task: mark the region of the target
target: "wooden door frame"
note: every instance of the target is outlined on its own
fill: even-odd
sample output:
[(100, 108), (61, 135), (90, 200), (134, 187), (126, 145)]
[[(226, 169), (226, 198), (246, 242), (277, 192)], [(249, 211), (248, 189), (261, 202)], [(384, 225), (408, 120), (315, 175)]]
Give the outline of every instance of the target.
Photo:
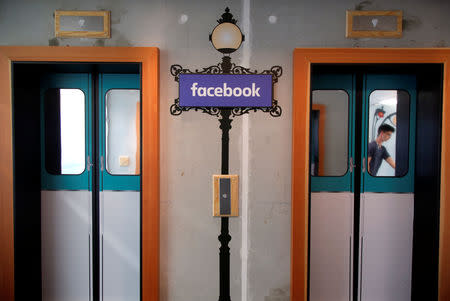
[(307, 301), (308, 249), (308, 218), (309, 210), (308, 206), (309, 194), (309, 131), (310, 97), (311, 64), (317, 63), (340, 64), (380, 64), (403, 63), (438, 63), (444, 65), (443, 88), (442, 131), (442, 142), (440, 208), (439, 274), (439, 301), (450, 300), (450, 238), (450, 139), (446, 137), (450, 135), (450, 66), (450, 48), (414, 49), (396, 49), (324, 48), (299, 48), (294, 50), (293, 61), (293, 109), (292, 122), (293, 126), (292, 147), (292, 212), (291, 245), (291, 301)]
[(14, 249), (13, 182), (12, 107), (12, 62), (128, 62), (141, 64), (142, 96), (142, 172), (141, 176), (142, 188), (142, 301), (159, 301), (159, 201), (159, 76), (159, 49), (154, 47), (56, 47), (34, 46), (0, 46), (0, 157), (2, 161), (0, 169), (0, 239), (2, 246), (0, 250), (0, 300), (14, 301)]

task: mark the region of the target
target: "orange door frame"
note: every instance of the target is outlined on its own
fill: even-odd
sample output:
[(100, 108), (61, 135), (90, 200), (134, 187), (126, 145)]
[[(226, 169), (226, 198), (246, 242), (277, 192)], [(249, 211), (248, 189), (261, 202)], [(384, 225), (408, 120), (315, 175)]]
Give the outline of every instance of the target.
[(152, 47), (52, 47), (30, 46), (21, 47), (11, 46), (0, 47), (0, 157), (3, 161), (0, 165), (0, 238), (2, 246), (0, 250), (0, 300), (9, 301), (14, 301), (14, 236), (13, 203), (13, 158), (12, 135), (12, 90), (11, 63), (16, 61), (39, 62), (126, 62), (141, 63), (142, 89), (142, 230), (142, 301), (159, 301), (159, 295), (159, 130), (159, 49)]
[(448, 64), (450, 60), (450, 48), (420, 49), (347, 49), (342, 48), (326, 49), (312, 48), (302, 49), (294, 49), (293, 105), (292, 168), (292, 211), (291, 256), (291, 301), (307, 301), (308, 241), (308, 222), (309, 176), (308, 172), (309, 152), (310, 83), (311, 64), (318, 63), (373, 64), (406, 63), (439, 63), (444, 65), (442, 128), (441, 190), (439, 266), (439, 301), (450, 301), (450, 145), (450, 112), (450, 69)]

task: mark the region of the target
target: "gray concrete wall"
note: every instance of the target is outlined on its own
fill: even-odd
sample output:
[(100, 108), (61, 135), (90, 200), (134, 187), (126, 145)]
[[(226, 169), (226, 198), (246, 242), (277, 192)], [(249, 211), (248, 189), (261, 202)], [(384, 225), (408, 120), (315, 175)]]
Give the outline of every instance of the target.
[[(235, 119), (231, 133), (230, 173), (240, 174), (241, 217), (231, 219), (231, 276), (232, 300), (265, 301), (288, 300), (290, 285), (291, 164), (292, 52), (295, 47), (450, 47), (450, 2), (446, 0), (379, 0), (375, 1), (327, 0), (316, 1), (272, 0), (201, 0), (193, 1), (171, 0), (88, 0), (79, 1), (59, 0), (36, 1), (28, 0), (0, 0), (0, 45), (119, 46), (155, 46), (161, 49), (161, 107), (160, 117), (161, 135), (161, 300), (212, 300), (218, 297), (218, 247), (219, 219), (212, 217), (211, 176), (220, 172), (220, 143), (218, 121), (214, 118), (198, 113), (187, 113), (175, 118), (169, 114), (169, 107), (178, 94), (178, 88), (169, 71), (170, 65), (177, 63), (192, 69), (218, 63), (221, 55), (214, 50), (207, 38), (225, 6), (229, 6), (247, 37), (243, 45), (232, 57), (234, 62), (259, 70), (281, 64), (284, 72), (275, 90), (275, 95), (283, 109), (283, 117), (275, 119), (261, 113)], [(404, 36), (400, 39), (345, 39), (345, 13), (346, 9), (381, 10), (404, 10)], [(112, 38), (107, 40), (85, 39), (54, 39), (53, 13), (55, 9), (68, 10), (112, 10)]]

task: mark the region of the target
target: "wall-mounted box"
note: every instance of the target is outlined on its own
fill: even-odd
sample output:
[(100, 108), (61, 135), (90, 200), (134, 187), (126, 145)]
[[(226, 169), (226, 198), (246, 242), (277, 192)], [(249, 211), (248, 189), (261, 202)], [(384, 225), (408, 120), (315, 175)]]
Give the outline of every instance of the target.
[(213, 216), (224, 217), (235, 217), (239, 216), (239, 190), (238, 175), (213, 175)]
[(110, 11), (60, 11), (56, 10), (54, 14), (55, 26), (55, 37), (67, 37), (90, 38), (110, 38)]
[(346, 38), (361, 38), (365, 37), (378, 38), (400, 38), (402, 35), (402, 11), (346, 11)]

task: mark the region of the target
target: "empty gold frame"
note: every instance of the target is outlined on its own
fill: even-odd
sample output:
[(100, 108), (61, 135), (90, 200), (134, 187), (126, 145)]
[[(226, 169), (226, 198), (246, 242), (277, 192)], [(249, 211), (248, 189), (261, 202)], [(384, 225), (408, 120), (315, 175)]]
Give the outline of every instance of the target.
[(54, 15), (55, 23), (55, 37), (67, 37), (90, 38), (110, 38), (110, 11), (55, 11)]
[(402, 11), (346, 11), (346, 38), (361, 38), (365, 37), (380, 38), (400, 38), (402, 35)]

